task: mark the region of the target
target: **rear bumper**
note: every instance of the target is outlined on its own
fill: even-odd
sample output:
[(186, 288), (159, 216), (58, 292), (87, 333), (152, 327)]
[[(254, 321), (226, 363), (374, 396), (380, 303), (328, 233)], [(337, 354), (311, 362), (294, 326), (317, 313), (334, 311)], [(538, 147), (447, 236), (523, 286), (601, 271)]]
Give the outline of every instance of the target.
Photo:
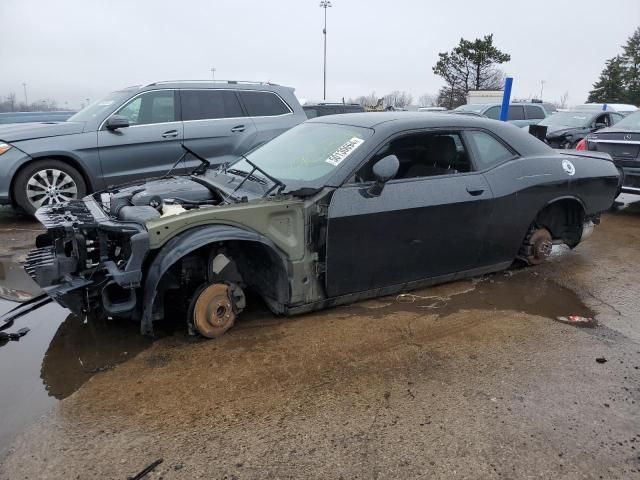
[(640, 167), (621, 167), (623, 174), (623, 191), (625, 187), (640, 188)]

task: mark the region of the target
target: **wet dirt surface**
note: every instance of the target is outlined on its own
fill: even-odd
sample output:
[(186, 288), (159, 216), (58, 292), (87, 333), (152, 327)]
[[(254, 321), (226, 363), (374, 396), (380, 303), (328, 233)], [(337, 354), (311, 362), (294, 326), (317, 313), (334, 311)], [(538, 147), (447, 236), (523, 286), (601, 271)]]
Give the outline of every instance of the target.
[[(17, 322), (33, 329), (25, 338), (0, 347), (0, 478), (127, 478), (161, 457), (165, 459), (148, 478), (640, 478), (640, 338), (638, 286), (640, 279), (640, 201), (605, 215), (593, 237), (573, 251), (556, 247), (552, 260), (536, 268), (519, 269), (292, 318), (273, 317), (260, 304), (249, 309), (227, 335), (213, 342), (190, 338), (180, 330), (153, 343), (138, 336), (136, 326), (126, 323), (85, 324), (53, 304)], [(33, 239), (38, 228), (28, 222), (6, 224), (0, 211), (0, 255), (7, 257), (6, 271), (24, 254), (17, 243), (6, 249), (5, 238)], [(596, 317), (599, 326), (586, 329), (554, 321), (559, 316)], [(10, 302), (2, 301), (0, 311), (8, 310)]]

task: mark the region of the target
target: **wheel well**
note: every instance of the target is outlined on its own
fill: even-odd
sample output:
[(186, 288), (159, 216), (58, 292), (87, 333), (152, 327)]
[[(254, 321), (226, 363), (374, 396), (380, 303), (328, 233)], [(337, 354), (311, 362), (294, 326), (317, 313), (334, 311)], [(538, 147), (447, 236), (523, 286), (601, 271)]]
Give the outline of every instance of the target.
[(14, 191), (14, 184), (17, 177), (20, 172), (35, 162), (48, 159), (60, 161), (69, 165), (77, 170), (83, 178), (87, 187), (87, 193), (93, 192), (93, 186), (91, 181), (85, 170), (78, 161), (70, 157), (59, 155), (46, 155), (39, 157), (34, 157), (29, 161), (20, 166), (13, 176), (10, 186), (10, 196), (11, 202), (15, 204)]
[[(232, 240), (208, 244), (180, 258), (169, 268), (158, 283), (157, 294), (153, 307), (153, 319), (164, 318), (164, 311), (170, 303), (175, 305), (175, 293), (182, 299), (177, 303), (187, 305), (195, 291), (202, 283), (229, 282), (235, 283), (258, 294), (272, 310), (279, 312), (289, 299), (289, 285), (287, 272), (281, 258), (268, 246), (255, 241), (239, 240)], [(214, 259), (219, 255), (224, 255), (229, 262), (223, 261), (224, 268), (216, 273), (213, 268)]]
[(567, 198), (553, 202), (540, 211), (536, 217), (535, 222), (537, 226), (547, 228), (550, 232), (554, 240), (561, 240), (566, 244), (572, 247), (578, 244), (582, 235), (582, 230), (585, 217), (585, 212), (581, 203), (577, 199)]

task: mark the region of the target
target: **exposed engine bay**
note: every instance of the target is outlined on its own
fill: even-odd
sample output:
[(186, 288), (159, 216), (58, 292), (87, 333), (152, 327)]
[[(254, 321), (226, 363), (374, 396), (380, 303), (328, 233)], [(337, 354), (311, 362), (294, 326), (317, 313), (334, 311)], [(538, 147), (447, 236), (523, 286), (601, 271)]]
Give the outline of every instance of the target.
[(185, 177), (181, 176), (148, 182), (142, 185), (125, 187), (107, 193), (95, 194), (94, 198), (99, 202), (106, 213), (117, 220), (144, 223), (150, 220), (164, 216), (172, 215), (193, 209), (214, 206), (229, 202), (219, 190), (202, 177)]
[[(96, 316), (139, 318), (142, 314), (144, 273), (145, 266), (157, 256), (157, 251), (151, 251), (147, 222), (199, 209), (212, 209), (261, 198), (265, 195), (265, 181), (248, 172), (242, 174), (222, 169), (201, 174), (179, 175), (112, 188), (68, 203), (43, 207), (35, 215), (48, 231), (35, 239), (37, 248), (28, 254), (25, 269), (50, 297), (82, 318)], [(242, 281), (233, 257), (241, 257), (231, 244), (213, 250), (206, 248), (184, 256), (168, 271), (157, 288), (160, 293), (158, 302), (152, 302), (153, 320), (163, 317), (165, 294), (172, 305), (181, 305), (184, 311), (193, 309), (191, 294), (201, 285), (215, 281), (226, 286), (207, 293), (215, 298), (227, 296), (230, 302), (223, 312), (195, 309), (194, 318), (200, 321), (200, 329), (217, 335), (231, 326), (236, 315), (243, 307)], [(250, 258), (240, 265), (253, 277), (261, 278), (256, 267)], [(222, 263), (224, 268), (205, 269), (202, 265)], [(264, 257), (264, 252), (256, 251), (255, 258)], [(276, 281), (266, 281), (272, 287)]]

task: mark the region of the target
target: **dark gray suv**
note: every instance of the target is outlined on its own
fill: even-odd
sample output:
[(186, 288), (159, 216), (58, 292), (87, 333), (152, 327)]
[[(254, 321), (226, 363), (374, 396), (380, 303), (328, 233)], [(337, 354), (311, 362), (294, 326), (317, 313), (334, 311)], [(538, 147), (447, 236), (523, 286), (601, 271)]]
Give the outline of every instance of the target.
[[(230, 81), (169, 81), (149, 84), (117, 91), (90, 105), (64, 122), (49, 122), (0, 126), (0, 204), (12, 204), (31, 214), (41, 206), (83, 197), (87, 193), (133, 180), (163, 175), (171, 169), (184, 152), (182, 144), (209, 160), (214, 165), (230, 161), (307, 119), (294, 93), (294, 89), (269, 83)], [(188, 155), (171, 172), (183, 173), (196, 167), (200, 161)]]

